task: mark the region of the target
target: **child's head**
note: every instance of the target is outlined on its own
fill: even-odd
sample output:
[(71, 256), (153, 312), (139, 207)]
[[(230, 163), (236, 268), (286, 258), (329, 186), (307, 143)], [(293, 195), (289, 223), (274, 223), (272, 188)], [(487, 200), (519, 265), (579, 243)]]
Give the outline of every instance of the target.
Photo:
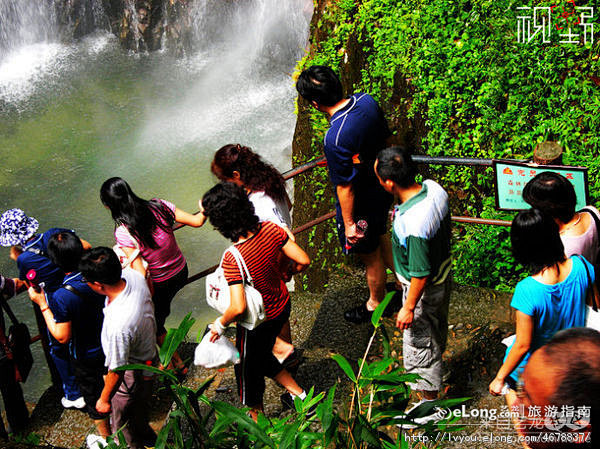
[(5, 211), (0, 217), (0, 245), (5, 247), (19, 245), (24, 245), (30, 238), (34, 236), (39, 226), (38, 221), (33, 218), (26, 215), (23, 210), (15, 208)]

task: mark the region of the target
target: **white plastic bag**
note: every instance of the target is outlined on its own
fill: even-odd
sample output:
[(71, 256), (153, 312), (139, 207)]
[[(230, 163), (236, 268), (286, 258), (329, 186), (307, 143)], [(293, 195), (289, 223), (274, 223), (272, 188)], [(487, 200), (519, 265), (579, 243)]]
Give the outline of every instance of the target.
[(203, 338), (196, 348), (194, 360), (194, 364), (202, 366), (206, 368), (218, 368), (239, 363), (240, 359), (239, 353), (235, 346), (226, 337), (222, 336), (214, 342), (210, 342), (210, 331)]

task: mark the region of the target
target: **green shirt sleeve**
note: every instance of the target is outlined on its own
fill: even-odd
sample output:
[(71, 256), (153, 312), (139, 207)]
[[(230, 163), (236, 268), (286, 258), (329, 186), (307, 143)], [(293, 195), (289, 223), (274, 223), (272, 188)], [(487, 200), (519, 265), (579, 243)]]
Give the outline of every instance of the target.
[(411, 277), (425, 277), (431, 275), (430, 250), (428, 240), (420, 237), (413, 236), (409, 236), (406, 241), (408, 257), (408, 270)]

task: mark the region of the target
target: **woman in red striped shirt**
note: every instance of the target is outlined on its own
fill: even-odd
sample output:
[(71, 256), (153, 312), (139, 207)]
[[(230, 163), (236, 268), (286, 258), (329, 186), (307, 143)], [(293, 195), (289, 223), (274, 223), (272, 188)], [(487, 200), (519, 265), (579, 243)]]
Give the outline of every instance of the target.
[[(240, 363), (234, 367), (242, 404), (250, 407), (253, 420), (263, 410), (264, 376), (271, 377), (289, 391), (281, 397), (284, 405), (289, 405), (297, 395), (304, 400), (305, 392), (272, 354), (272, 349), (276, 338), (285, 322), (289, 319), (290, 307), (290, 297), (279, 268), (279, 255), (282, 251), (295, 265), (295, 273), (304, 270), (310, 262), (308, 256), (295, 242), (291, 241), (285, 231), (276, 224), (269, 222), (260, 223), (244, 190), (240, 186), (225, 182), (215, 186), (206, 193), (202, 199), (203, 213), (220, 233), (233, 242), (244, 260), (257, 290), (262, 294), (267, 319), (251, 331), (237, 324), (236, 345), (240, 353)], [(226, 327), (243, 314), (246, 308), (246, 301), (242, 274), (232, 254), (228, 252), (224, 256), (222, 266), (230, 289), (231, 305), (211, 326), (211, 341), (218, 339), (223, 333)]]

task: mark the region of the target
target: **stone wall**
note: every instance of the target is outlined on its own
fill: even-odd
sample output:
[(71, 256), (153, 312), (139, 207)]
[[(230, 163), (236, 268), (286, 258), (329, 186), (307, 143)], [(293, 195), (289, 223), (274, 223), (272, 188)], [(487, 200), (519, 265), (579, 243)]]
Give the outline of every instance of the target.
[[(312, 261), (311, 265), (299, 284), (310, 291), (318, 291), (326, 284), (332, 268), (342, 263), (353, 264), (358, 262), (350, 257), (342, 257), (335, 227), (334, 219), (317, 226), (312, 232), (308, 231), (298, 236), (298, 242), (301, 247), (306, 248)], [(311, 171), (296, 178), (293, 217), (295, 224), (305, 223), (333, 210), (333, 191), (325, 169)], [(409, 144), (420, 148), (420, 137), (425, 131), (424, 121), (418, 116), (411, 120), (407, 119), (405, 98), (410, 96), (409, 88), (403, 76), (398, 75), (395, 80), (394, 90), (388, 101), (381, 104), (391, 129), (395, 134), (389, 144)], [(292, 150), (294, 164), (298, 165), (323, 154), (322, 136), (315, 137), (314, 129), (310, 117), (314, 112), (308, 102), (298, 98), (298, 116)], [(360, 83), (363, 70), (368, 70), (364, 49), (356, 35), (352, 32), (339, 51), (342, 56), (340, 66), (332, 68), (339, 74), (346, 94), (352, 93), (355, 86)], [(316, 2), (310, 29), (310, 40), (309, 59), (316, 51), (320, 51), (319, 44), (332, 36), (339, 25), (334, 19), (336, 15), (329, 13), (339, 7), (334, 0), (320, 0)]]

